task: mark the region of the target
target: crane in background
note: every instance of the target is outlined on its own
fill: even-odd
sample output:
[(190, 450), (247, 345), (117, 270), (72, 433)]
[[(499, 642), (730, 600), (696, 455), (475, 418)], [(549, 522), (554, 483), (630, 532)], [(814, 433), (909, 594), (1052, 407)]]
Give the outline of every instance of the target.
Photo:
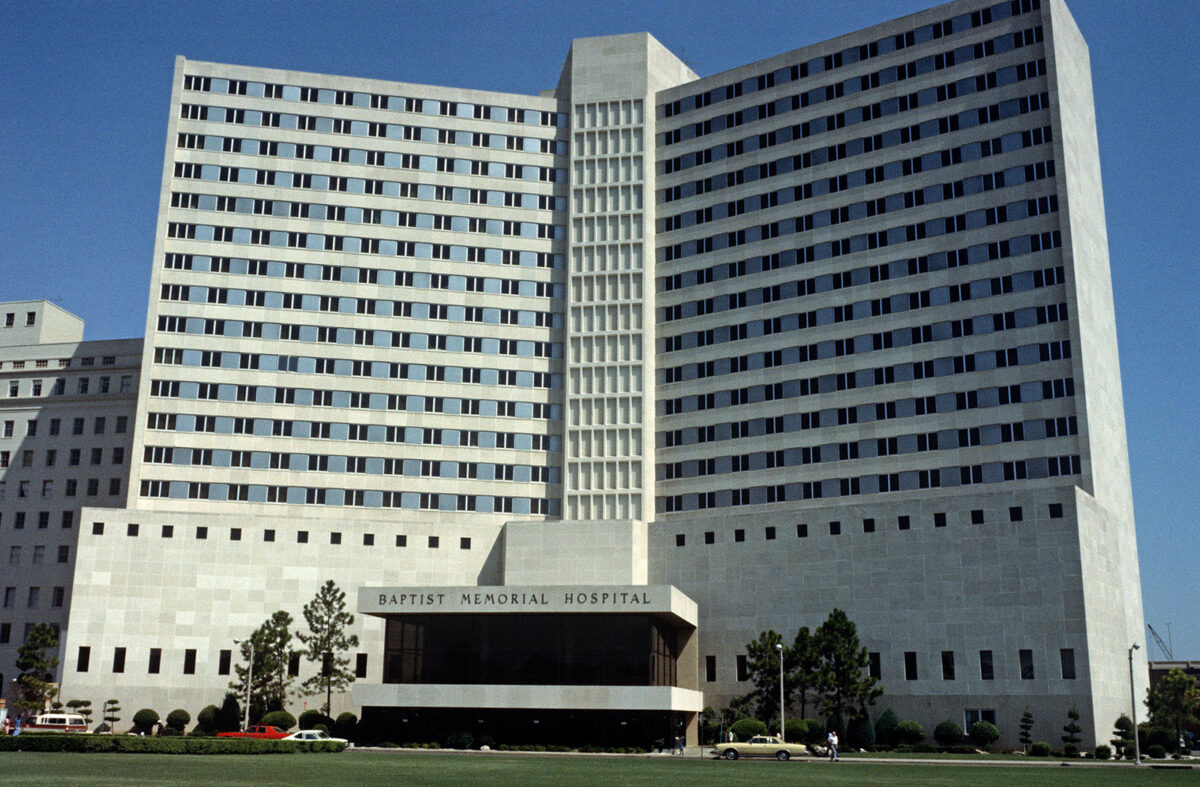
[(1156, 642), (1160, 650), (1168, 661), (1173, 661), (1174, 659), (1172, 648), (1166, 643), (1162, 639), (1150, 624), (1147, 623), (1146, 626), (1155, 642)]

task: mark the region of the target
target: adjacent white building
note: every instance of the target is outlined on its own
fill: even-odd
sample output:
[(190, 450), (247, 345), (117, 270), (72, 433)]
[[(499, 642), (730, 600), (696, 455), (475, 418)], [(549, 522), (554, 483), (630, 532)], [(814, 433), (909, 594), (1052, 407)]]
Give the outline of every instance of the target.
[[(790, 637), (842, 607), (857, 624), (889, 706), (931, 728), (942, 720), (994, 720), (1010, 742), (1024, 708), (1055, 730), (1073, 704), (1096, 741), (1128, 705), (1127, 651), (1143, 624), (1087, 46), (1060, 0), (964, 0), (701, 79), (646, 33), (574, 41), (555, 90), (518, 95), (177, 60), (125, 506), (82, 511), (64, 657), (64, 694), (165, 710), (217, 703), (229, 679), (233, 645), (278, 608), (295, 615), (326, 578), (360, 598), (358, 684), (345, 704), (394, 723), (420, 716), (425, 733), (472, 718), (491, 729), (533, 729), (540, 720), (650, 728), (694, 724), (696, 711), (746, 693), (744, 645), (770, 627)], [(532, 668), (507, 684), (480, 662), (445, 671), (427, 667), (515, 626), (530, 632)], [(639, 632), (608, 639), (615, 658), (649, 658), (649, 672), (586, 681), (577, 668), (591, 628)], [(576, 611), (563, 594), (570, 585), (596, 594), (648, 592), (646, 610)], [(383, 608), (378, 597), (444, 594), (455, 604), (423, 610)], [(521, 609), (463, 607), (472, 587), (491, 588)], [(539, 616), (577, 613), (586, 621), (550, 638)], [(644, 655), (621, 644), (646, 634)], [(516, 664), (511, 642), (494, 663)], [(558, 600), (537, 609), (540, 586)]]

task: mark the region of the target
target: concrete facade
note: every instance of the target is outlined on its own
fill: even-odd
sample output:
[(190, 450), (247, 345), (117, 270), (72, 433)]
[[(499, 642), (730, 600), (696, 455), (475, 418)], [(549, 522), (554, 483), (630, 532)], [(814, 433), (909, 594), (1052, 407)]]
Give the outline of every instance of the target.
[[(526, 96), (177, 60), (126, 500), (121, 510), (84, 510), (65, 653), (64, 692), (164, 710), (220, 702), (222, 653), (277, 609), (298, 612), (326, 578), (345, 588), (580, 584), (670, 586), (697, 604), (696, 670), (674, 688), (717, 708), (752, 688), (737, 670), (747, 642), (769, 627), (789, 638), (842, 607), (877, 660), (885, 704), (925, 725), (992, 717), (1010, 744), (1025, 706), (1051, 730), (1077, 705), (1090, 744), (1104, 739), (1127, 702), (1127, 649), (1143, 625), (1087, 48), (1060, 0), (961, 1), (700, 79), (647, 34), (575, 40), (555, 90)], [(380, 621), (358, 618), (366, 669), (355, 702), (440, 704), (427, 687), (382, 685)], [(161, 673), (145, 674), (150, 649), (161, 650)], [(639, 707), (682, 701), (649, 691)]]

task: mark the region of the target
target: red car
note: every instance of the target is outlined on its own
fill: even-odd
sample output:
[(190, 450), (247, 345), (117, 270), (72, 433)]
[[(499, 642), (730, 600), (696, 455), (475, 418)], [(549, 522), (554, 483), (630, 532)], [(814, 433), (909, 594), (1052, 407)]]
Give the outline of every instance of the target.
[(289, 733), (276, 727), (268, 725), (253, 725), (243, 731), (218, 733), (218, 737), (237, 738), (270, 739), (276, 740), (285, 738)]

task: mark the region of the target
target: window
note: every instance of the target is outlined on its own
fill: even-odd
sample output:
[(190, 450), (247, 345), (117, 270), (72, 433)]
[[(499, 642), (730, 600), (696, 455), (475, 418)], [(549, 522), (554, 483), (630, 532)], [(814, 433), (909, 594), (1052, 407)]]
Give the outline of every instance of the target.
[(1049, 517), (1052, 519), (1058, 519), (1063, 517), (1063, 505), (1060, 503), (1049, 504)]
[(122, 647), (118, 647), (114, 649), (113, 666), (113, 673), (123, 673), (125, 669), (126, 652), (126, 648)]
[(196, 530), (196, 540), (206, 540), (208, 535), (208, 528), (205, 526), (198, 526)]
[(61, 419), (57, 418), (53, 418), (50, 422), (49, 432), (50, 436), (57, 436), (60, 434), (61, 424)]
[(1074, 649), (1068, 648), (1060, 650), (1061, 675), (1064, 680), (1076, 680), (1076, 675)]
[(93, 522), (92, 533), (94, 535), (103, 535), (104, 531), (104, 523), (100, 522)]
[(15, 598), (16, 588), (11, 586), (5, 588), (3, 600), (3, 608), (13, 608), (15, 604)]
[(57, 548), (57, 562), (60, 564), (69, 563), (69, 552), (70, 548), (69, 545), (59, 545)]
[(909, 530), (911, 527), (911, 523), (909, 515), (901, 515), (898, 519), (898, 530)]
[(953, 651), (942, 651), (941, 654), (943, 680), (955, 680), (955, 664)]
[(428, 536), (428, 548), (433, 549), (439, 548), (439, 536)]
[(263, 538), (264, 542), (274, 542), (276, 533), (274, 529), (266, 529), (263, 534)]
[(151, 648), (149, 653), (148, 672), (150, 674), (156, 674), (160, 673), (162, 652), (160, 648)]
[(1023, 680), (1033, 680), (1035, 676), (1034, 673), (1034, 666), (1033, 662), (1032, 651), (1028, 649), (1021, 649), (1019, 652), (1019, 659), (1021, 678)]
[(978, 525), (984, 524), (984, 511), (981, 509), (975, 509), (971, 511), (971, 524)]
[(996, 713), (994, 709), (966, 709), (964, 713), (965, 728), (969, 729), (971, 725), (979, 721), (984, 721), (994, 725), (996, 720)]
[(65, 587), (61, 586), (55, 586), (52, 590), (52, 607), (57, 608), (63, 608), (65, 601)]
[(875, 520), (872, 518), (865, 518), (863, 521), (863, 533), (871, 533), (875, 532)]
[(707, 546), (715, 543), (715, 531), (706, 531), (704, 534), (704, 542)]
[(460, 537), (460, 549), (465, 550), (469, 550), (471, 547), (471, 539), (468, 537)]
[(1009, 507), (1009, 514), (1010, 522), (1019, 522), (1023, 520), (1023, 512), (1022, 507), (1018, 506)]
[(186, 649), (185, 653), (183, 671), (184, 674), (189, 675), (195, 674), (196, 660), (196, 649)]
[(740, 682), (748, 681), (749, 677), (747, 659), (747, 655), (738, 655), (736, 661), (736, 680)]
[(86, 646), (82, 646), (78, 648), (77, 661), (77, 672), (84, 673), (88, 671), (90, 664), (90, 647)]
[(946, 527), (946, 514), (943, 512), (938, 512), (934, 514), (934, 527)]
[(297, 531), (297, 543), (302, 543), (300, 544), (308, 543), (309, 534), (308, 531)]
[(766, 526), (764, 532), (765, 540), (775, 540), (776, 536), (776, 528), (773, 526)]
[(73, 527), (74, 511), (63, 511), (61, 515), (61, 529), (70, 529)]
[(173, 525), (162, 525), (161, 530), (161, 538), (173, 538)]
[(341, 545), (341, 536), (343, 535), (339, 532), (330, 532), (330, 545)]
[(84, 432), (85, 419), (81, 417), (73, 418), (72, 431), (72, 435), (82, 435)]
[(368, 654), (364, 653), (356, 653), (355, 672), (355, 678), (366, 678), (367, 674)]
[(881, 656), (879, 652), (868, 652), (868, 673), (870, 677), (880, 681), (881, 678)]
[(231, 667), (231, 650), (227, 649), (223, 649), (219, 651), (218, 658), (218, 675), (229, 675)]
[(16, 565), (20, 563), (21, 555), (21, 548), (18, 544), (10, 547), (9, 558), (9, 565)]
[(832, 536), (840, 535), (841, 531), (841, 526), (840, 521), (831, 521), (829, 524), (829, 531)]
[(300, 658), (300, 654), (297, 652), (293, 652), (289, 658), (287, 669), (289, 676), (294, 677), (298, 676), (299, 672)]
[(808, 538), (808, 524), (796, 524), (797, 537), (802, 538)]
[(910, 681), (918, 679), (917, 660), (917, 653), (909, 651), (904, 653), (904, 659), (905, 679)]
[(106, 417), (96, 417), (94, 420), (94, 428), (93, 435), (100, 435), (104, 434), (106, 426)]
[(128, 425), (128, 416), (118, 416), (116, 420), (115, 429), (115, 433), (120, 434), (126, 433)]
[(734, 536), (735, 534), (735, 542), (745, 542), (745, 533), (744, 529), (735, 529)]
[(45, 545), (35, 545), (32, 560), (32, 565), (41, 565), (44, 561)]
[(231, 528), (230, 533), (230, 541), (240, 541), (242, 536), (242, 528)]
[(407, 535), (395, 535), (395, 547), (407, 547)]
[(27, 606), (31, 609), (35, 609), (38, 607), (40, 599), (40, 587), (33, 586), (29, 588), (27, 599)]
[(139, 534), (140, 525), (136, 523), (128, 523), (127, 526), (127, 537), (137, 537)]
[(675, 547), (684, 547), (686, 544), (686, 538), (685, 534), (675, 534)]
[(706, 682), (715, 682), (717, 678), (717, 671), (716, 656), (712, 655), (707, 655), (705, 658), (705, 678)]
[(991, 650), (982, 650), (979, 652), (980, 672), (980, 676), (982, 680), (994, 680), (994, 675), (993, 654)]

